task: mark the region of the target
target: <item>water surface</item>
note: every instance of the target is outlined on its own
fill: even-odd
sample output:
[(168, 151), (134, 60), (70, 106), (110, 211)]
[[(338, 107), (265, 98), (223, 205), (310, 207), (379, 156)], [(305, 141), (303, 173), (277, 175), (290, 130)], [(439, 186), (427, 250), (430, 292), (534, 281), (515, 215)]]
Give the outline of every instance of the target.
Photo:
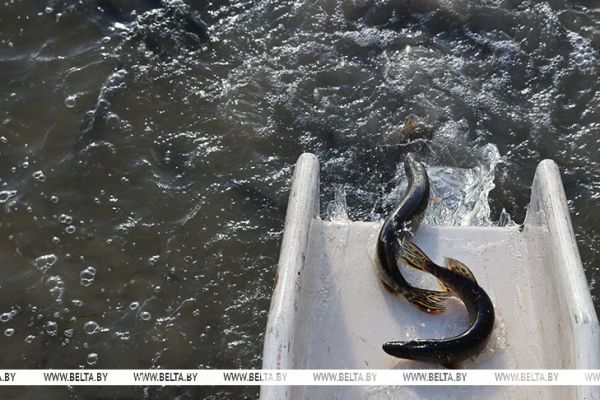
[[(419, 116), (434, 132), (423, 159), (432, 168), (459, 168), (480, 172), (474, 177), (495, 177), (482, 224), (498, 220), (504, 208), (516, 222), (522, 222), (535, 169), (540, 160), (551, 157), (559, 164), (587, 277), (595, 297), (600, 261), (600, 91), (598, 57), (600, 46), (600, 2), (433, 1), (172, 1), (4, 1), (0, 6), (0, 315), (1, 368), (258, 368), (293, 164), (302, 151), (314, 152), (321, 159), (322, 209), (333, 199), (337, 185), (343, 185), (351, 219), (379, 219), (377, 204), (400, 184), (393, 176), (379, 178), (378, 146), (395, 142), (409, 113)], [(10, 398), (222, 398), (257, 397), (257, 388), (34, 388), (2, 391)], [(443, 221), (460, 223), (468, 210), (460, 210)]]

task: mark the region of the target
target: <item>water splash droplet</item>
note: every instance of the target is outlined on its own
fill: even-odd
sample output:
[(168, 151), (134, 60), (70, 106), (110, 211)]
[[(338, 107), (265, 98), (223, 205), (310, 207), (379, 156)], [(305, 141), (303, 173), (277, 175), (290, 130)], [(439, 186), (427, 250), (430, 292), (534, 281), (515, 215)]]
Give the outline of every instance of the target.
[(94, 365), (97, 363), (98, 359), (98, 354), (96, 353), (90, 353), (89, 355), (88, 353), (87, 359), (86, 361), (88, 365)]
[(0, 203), (4, 203), (8, 201), (10, 198), (14, 197), (17, 193), (17, 191), (13, 190), (2, 190), (4, 191), (0, 191)]
[(160, 256), (159, 255), (155, 255), (149, 258), (149, 264), (152, 266), (156, 265), (159, 260)]
[(57, 260), (57, 259), (56, 255), (52, 254), (47, 254), (49, 255), (43, 255), (38, 257), (34, 260), (33, 264), (37, 269), (43, 273), (45, 273), (54, 265)]
[(94, 321), (89, 321), (84, 324), (84, 332), (89, 335), (92, 335), (100, 331), (100, 326)]
[(44, 285), (48, 288), (51, 295), (56, 301), (61, 302), (64, 291), (64, 282), (60, 276), (56, 275), (57, 276), (52, 276), (47, 279)]
[(59, 222), (62, 224), (69, 224), (71, 223), (73, 219), (72, 216), (65, 214), (61, 214), (58, 218)]
[(55, 336), (57, 332), (58, 328), (58, 326), (56, 322), (52, 321), (48, 321), (45, 326), (46, 332), (49, 336)]
[(35, 180), (39, 182), (45, 182), (47, 178), (46, 177), (43, 172), (43, 171), (40, 170), (33, 172), (32, 176), (34, 179)]
[(348, 221), (349, 217), (348, 217), (345, 191), (343, 185), (335, 185), (334, 200), (330, 201), (327, 207), (327, 215), (331, 221)]
[(67, 108), (71, 108), (75, 107), (77, 98), (77, 95), (70, 95), (66, 97), (64, 103)]
[(120, 118), (117, 114), (110, 112), (106, 115), (106, 121), (108, 125), (114, 128), (115, 128), (119, 127), (121, 123), (121, 119)]
[(92, 266), (90, 266), (80, 272), (80, 283), (81, 285), (86, 287), (92, 285), (93, 282), (96, 274), (96, 269)]

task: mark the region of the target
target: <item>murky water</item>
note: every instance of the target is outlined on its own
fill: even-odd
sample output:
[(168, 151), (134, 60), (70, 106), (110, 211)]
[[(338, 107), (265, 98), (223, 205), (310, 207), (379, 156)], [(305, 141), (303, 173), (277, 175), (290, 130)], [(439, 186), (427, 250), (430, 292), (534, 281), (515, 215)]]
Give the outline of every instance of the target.
[[(293, 164), (302, 151), (316, 152), (322, 163), (322, 203), (333, 199), (336, 185), (343, 185), (351, 219), (377, 219), (376, 205), (382, 197), (378, 146), (395, 141), (408, 114), (415, 114), (431, 127), (433, 134), (425, 160), (433, 168), (460, 168), (489, 173), (491, 148), (501, 156), (495, 168), (495, 188), (490, 194), (491, 219), (498, 220), (504, 207), (517, 223), (523, 219), (536, 164), (544, 158), (554, 158), (560, 167), (587, 276), (595, 296), (600, 264), (600, 91), (598, 57), (600, 46), (600, 2), (424, 1), (188, 1), (8, 1), (0, 5), (0, 318), (1, 368), (134, 368), (259, 367), (263, 335)], [(34, 389), (3, 390), (10, 398), (213, 398), (257, 396), (257, 389), (180, 388)], [(384, 178), (384, 198), (399, 185), (392, 177)], [(455, 215), (439, 217), (460, 219), (465, 213), (457, 208)]]

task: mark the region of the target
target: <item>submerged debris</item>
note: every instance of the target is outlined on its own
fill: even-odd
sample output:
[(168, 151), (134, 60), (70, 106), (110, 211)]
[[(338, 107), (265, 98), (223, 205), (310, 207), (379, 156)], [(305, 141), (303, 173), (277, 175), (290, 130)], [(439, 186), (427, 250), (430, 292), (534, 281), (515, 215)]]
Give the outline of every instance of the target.
[(401, 133), (403, 141), (408, 142), (418, 139), (426, 139), (430, 140), (433, 136), (433, 131), (431, 127), (427, 125), (423, 122), (414, 114), (410, 114), (405, 120), (403, 128)]

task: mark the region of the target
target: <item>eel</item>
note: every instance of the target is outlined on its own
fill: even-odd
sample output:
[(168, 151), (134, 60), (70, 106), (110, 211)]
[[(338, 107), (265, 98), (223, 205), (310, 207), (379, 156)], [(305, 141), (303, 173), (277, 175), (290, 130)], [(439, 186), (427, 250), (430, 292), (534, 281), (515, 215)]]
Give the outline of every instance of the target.
[(379, 277), (390, 290), (401, 293), (410, 302), (424, 311), (433, 313), (442, 312), (444, 308), (440, 303), (448, 296), (448, 291), (436, 291), (417, 288), (410, 285), (403, 276), (398, 266), (397, 255), (399, 247), (408, 234), (406, 229), (408, 225), (414, 230), (420, 223), (428, 203), (430, 190), (427, 173), (422, 163), (418, 162), (413, 153), (406, 153), (404, 165), (408, 182), (408, 189), (404, 197), (385, 221), (379, 233), (377, 244), (377, 255), (379, 260), (377, 264)]
[(458, 297), (465, 305), (469, 315), (470, 325), (466, 331), (456, 336), (443, 339), (400, 341), (386, 342), (382, 347), (385, 352), (395, 357), (442, 364), (448, 367), (454, 367), (461, 361), (476, 355), (480, 353), (489, 341), (494, 325), (495, 315), (493, 304), (486, 292), (478, 284), (473, 274), (468, 267), (461, 262), (451, 258), (446, 258), (446, 268), (436, 265), (417, 245), (406, 239), (402, 245), (403, 250), (402, 259), (408, 266), (431, 274), (437, 278), (448, 290), (452, 294)]

